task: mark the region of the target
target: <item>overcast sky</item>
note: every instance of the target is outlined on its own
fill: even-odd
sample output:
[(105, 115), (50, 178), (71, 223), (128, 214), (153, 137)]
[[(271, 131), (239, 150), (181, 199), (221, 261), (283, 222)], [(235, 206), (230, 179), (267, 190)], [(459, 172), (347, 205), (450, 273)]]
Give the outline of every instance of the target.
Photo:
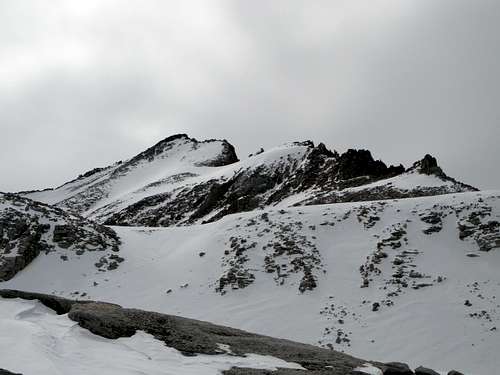
[(133, 156), (163, 138), (181, 132), (197, 138), (225, 138), (236, 146), (239, 156), (288, 141), (311, 139), (341, 152), (349, 148), (367, 148), (384, 162), (410, 164), (427, 153), (435, 155), (447, 174), (484, 189), (500, 188), (500, 1), (496, 0), (255, 0), (201, 1), (128, 0), (1, 0), (0, 5), (0, 192), (56, 186), (91, 168)]

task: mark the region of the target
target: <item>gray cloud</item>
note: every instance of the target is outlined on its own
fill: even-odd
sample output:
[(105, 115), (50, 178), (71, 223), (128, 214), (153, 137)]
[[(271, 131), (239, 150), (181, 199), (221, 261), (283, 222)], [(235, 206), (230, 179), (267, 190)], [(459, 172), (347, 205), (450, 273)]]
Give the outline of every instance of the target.
[(228, 138), (243, 156), (262, 146), (268, 147), (292, 140), (314, 139), (340, 151), (350, 147), (367, 148), (387, 162), (409, 164), (428, 152), (436, 155), (448, 174), (482, 188), (500, 188), (499, 126), (500, 48), (500, 3), (493, 0), (444, 0), (298, 1), (294, 0), (256, 1), (164, 1), (60, 0), (50, 2), (5, 0), (0, 6), (0, 190), (30, 189), (60, 184), (85, 170), (127, 158), (174, 132), (186, 132), (197, 138)]

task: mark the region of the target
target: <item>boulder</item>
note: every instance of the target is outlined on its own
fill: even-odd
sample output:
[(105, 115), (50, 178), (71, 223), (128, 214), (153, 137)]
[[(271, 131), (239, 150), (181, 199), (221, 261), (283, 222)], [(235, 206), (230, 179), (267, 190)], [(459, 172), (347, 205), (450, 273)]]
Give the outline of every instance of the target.
[(414, 373), (409, 367), (407, 364), (399, 362), (390, 362), (385, 364), (386, 367), (383, 373), (385, 375), (414, 375)]
[(421, 366), (419, 366), (419, 367), (415, 369), (415, 375), (440, 375), (439, 373), (431, 369)]

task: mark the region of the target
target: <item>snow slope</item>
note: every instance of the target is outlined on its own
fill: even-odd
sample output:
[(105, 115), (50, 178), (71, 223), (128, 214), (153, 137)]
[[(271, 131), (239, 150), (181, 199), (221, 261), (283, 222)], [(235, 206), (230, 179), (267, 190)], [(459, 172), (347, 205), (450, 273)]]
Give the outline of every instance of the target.
[(54, 254), (41, 255), (11, 281), (0, 283), (0, 287), (51, 293), (67, 297), (111, 301), (123, 305), (200, 319), (264, 334), (330, 347), (364, 358), (386, 361), (396, 360), (408, 362), (414, 367), (422, 365), (445, 371), (455, 368), (469, 374), (483, 375), (495, 373), (500, 366), (499, 302), (500, 268), (500, 191), (453, 194), (407, 199), (295, 207), (268, 207), (261, 210), (227, 216), (211, 224), (164, 228), (130, 227), (113, 227), (122, 240), (120, 255), (126, 259), (118, 269), (104, 273), (96, 271), (90, 259), (71, 255), (66, 263)]
[(145, 374), (152, 375), (215, 375), (234, 367), (274, 370), (280, 368), (303, 369), (300, 365), (289, 363), (277, 358), (253, 354), (241, 357), (226, 354), (216, 355), (200, 355), (188, 357), (184, 356), (177, 350), (166, 346), (149, 334), (140, 331), (130, 338), (108, 339), (97, 336), (80, 327), (65, 315), (58, 315), (36, 301), (0, 299), (0, 361), (1, 367), (17, 373), (47, 375), (86, 375), (90, 374), (127, 375)]

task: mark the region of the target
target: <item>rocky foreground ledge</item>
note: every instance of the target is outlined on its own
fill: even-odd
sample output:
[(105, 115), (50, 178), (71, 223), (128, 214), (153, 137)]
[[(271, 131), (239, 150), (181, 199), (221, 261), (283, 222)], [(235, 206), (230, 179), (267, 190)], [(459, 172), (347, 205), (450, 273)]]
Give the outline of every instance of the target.
[[(187, 356), (194, 356), (198, 354), (207, 354), (212, 355), (227, 354), (227, 351), (221, 350), (221, 344), (230, 348), (232, 355), (241, 356), (250, 353), (271, 356), (299, 364), (310, 374), (349, 375), (373, 374), (386, 375), (441, 375), (435, 371), (422, 367), (412, 370), (406, 365), (401, 363), (383, 363), (363, 360), (338, 352), (296, 342), (249, 333), (244, 331), (186, 318), (135, 309), (127, 309), (115, 304), (93, 301), (79, 301), (43, 294), (12, 290), (0, 290), (0, 298), (19, 298), (27, 300), (37, 300), (60, 315), (64, 314), (84, 328), (101, 337), (112, 339), (132, 336), (138, 331), (144, 331)], [(305, 370), (280, 369), (276, 371), (236, 368), (224, 372), (225, 375), (278, 375), (303, 374)], [(8, 375), (14, 373), (1, 369), (0, 363), (0, 375)], [(447, 375), (464, 375), (456, 371), (450, 371)]]

